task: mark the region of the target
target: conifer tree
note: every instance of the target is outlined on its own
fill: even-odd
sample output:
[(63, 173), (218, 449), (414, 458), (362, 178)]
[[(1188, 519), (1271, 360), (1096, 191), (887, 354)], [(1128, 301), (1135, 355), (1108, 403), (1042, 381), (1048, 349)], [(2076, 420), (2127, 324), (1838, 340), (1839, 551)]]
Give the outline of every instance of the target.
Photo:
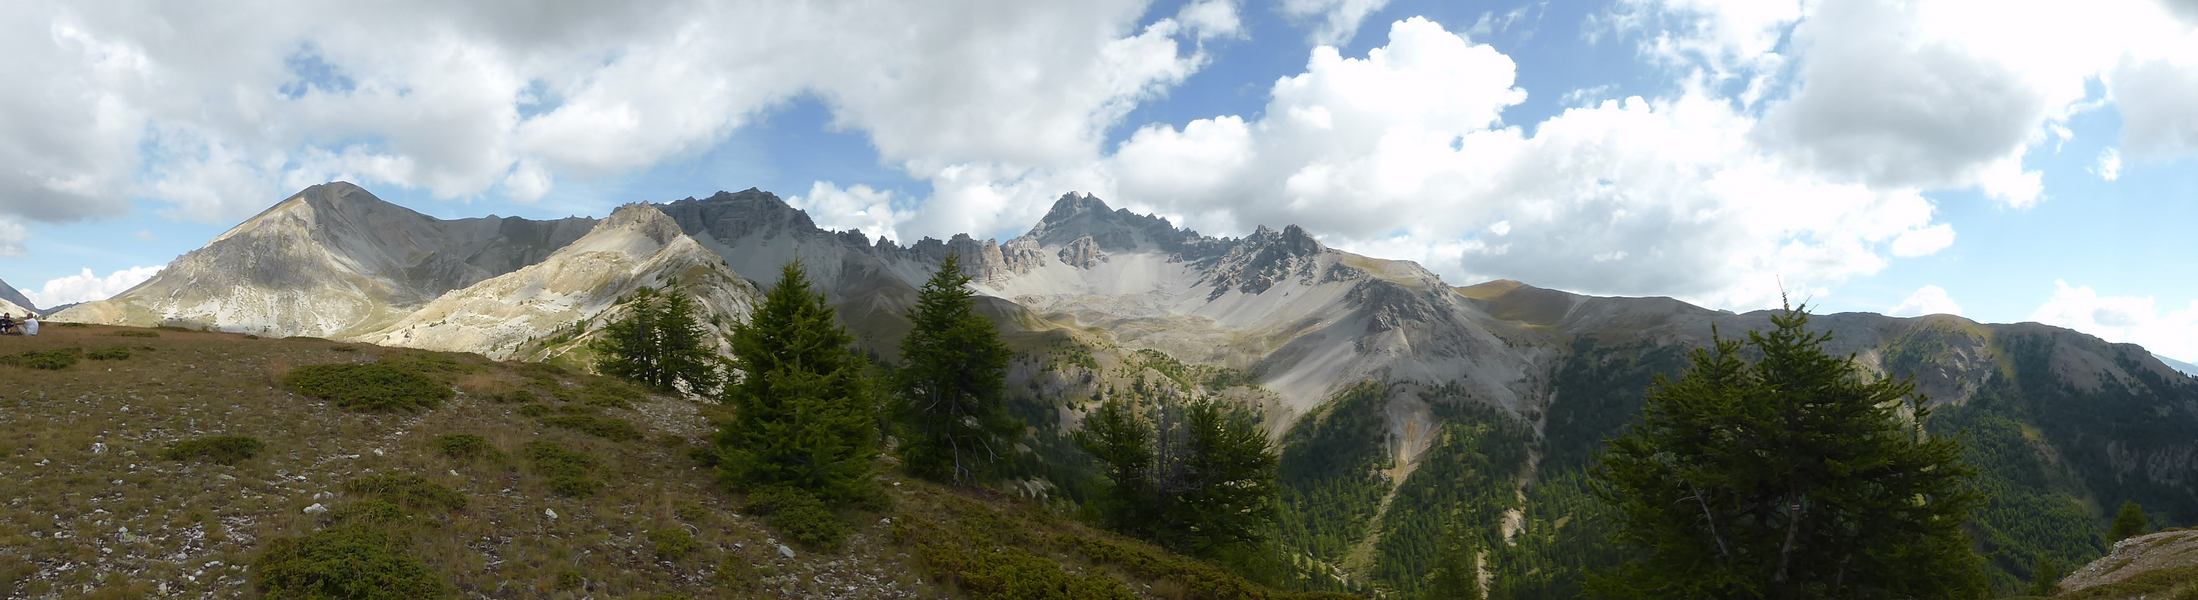
[(1608, 446), (1600, 468), (1599, 494), (1618, 511), (1617, 541), (1635, 558), (1592, 582), (1599, 593), (1616, 597), (1682, 598), (1976, 598), (1985, 594), (1981, 563), (1963, 529), (1979, 499), (1971, 487), (1956, 439), (1926, 438), (1920, 425), (1931, 413), (1908, 381), (1868, 377), (1850, 359), (1830, 356), (1822, 348), (1831, 335), (1806, 332), (1807, 314), (1797, 307), (1772, 317), (1773, 331), (1750, 333), (1745, 343), (1762, 357), (1751, 365), (1741, 359), (1742, 342), (1720, 338), (1693, 353), (1691, 366), (1678, 381), (1659, 380), (1648, 394), (1640, 420)]
[(1453, 514), (1445, 521), (1443, 538), (1435, 556), (1436, 566), (1429, 575), (1424, 597), (1429, 599), (1462, 600), (1481, 600), (1485, 596), (1480, 584), (1480, 552), (1462, 514)]
[(1107, 401), (1087, 416), (1084, 429), (1077, 434), (1079, 445), (1102, 463), (1111, 485), (1097, 508), (1109, 526), (1123, 533), (1149, 538), (1176, 550), (1212, 557), (1227, 549), (1256, 544), (1271, 527), (1275, 516), (1277, 458), (1271, 444), (1248, 413), (1210, 401), (1199, 401), (1180, 408), (1158, 407), (1155, 420), (1142, 417), (1120, 398)]
[(1148, 496), (1152, 489), (1151, 476), (1154, 427), (1119, 397), (1106, 400), (1086, 416), (1083, 428), (1074, 435), (1079, 445), (1100, 463), (1109, 481), (1107, 492), (1094, 503), (1106, 524), (1117, 531), (1141, 535), (1151, 523), (1147, 507), (1155, 503)]
[(731, 340), (739, 379), (725, 386), (723, 401), (734, 408), (734, 417), (723, 425), (717, 437), (721, 470), (734, 482), (761, 487), (784, 487), (805, 491), (829, 503), (840, 504), (868, 497), (873, 491), (871, 472), (878, 436), (871, 385), (861, 360), (851, 349), (852, 337), (834, 321), (834, 311), (820, 293), (814, 292), (798, 262), (787, 264), (776, 287), (769, 292), (749, 323), (736, 327)]
[(2125, 501), (2119, 508), (2112, 525), (2111, 540), (2118, 541), (2144, 533), (2147, 526), (2147, 518), (2140, 505), (2133, 501)]
[(905, 365), (898, 373), (895, 412), (904, 434), (897, 451), (910, 473), (930, 479), (970, 482), (1002, 457), (1018, 426), (1006, 411), (1004, 377), (1010, 354), (990, 321), (974, 311), (973, 292), (966, 287), (971, 278), (961, 272), (956, 255), (949, 254), (935, 275), (925, 283), (909, 316), (913, 329), (900, 346)]
[(1162, 492), (1170, 510), (1160, 541), (1202, 556), (1210, 556), (1223, 547), (1257, 542), (1274, 520), (1278, 458), (1267, 438), (1248, 413), (1208, 400), (1191, 403), (1184, 411), (1182, 423), (1182, 454), (1172, 464)]
[(714, 394), (721, 383), (721, 361), (701, 323), (696, 319), (693, 297), (676, 290), (661, 293), (653, 288), (641, 288), (629, 302), (626, 315), (607, 325), (595, 344), (598, 354), (597, 369), (605, 374), (637, 382), (662, 392), (687, 391), (702, 395)]

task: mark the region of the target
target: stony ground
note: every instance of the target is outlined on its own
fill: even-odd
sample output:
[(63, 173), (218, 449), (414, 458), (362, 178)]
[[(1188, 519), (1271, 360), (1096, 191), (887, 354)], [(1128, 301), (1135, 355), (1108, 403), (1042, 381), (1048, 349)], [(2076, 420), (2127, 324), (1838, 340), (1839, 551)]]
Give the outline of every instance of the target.
[(2120, 598), (2160, 600), (2198, 600), (2198, 530), (2182, 529), (2132, 537), (2116, 543), (2109, 554), (2075, 571), (2060, 582), (2061, 597), (2094, 598)]

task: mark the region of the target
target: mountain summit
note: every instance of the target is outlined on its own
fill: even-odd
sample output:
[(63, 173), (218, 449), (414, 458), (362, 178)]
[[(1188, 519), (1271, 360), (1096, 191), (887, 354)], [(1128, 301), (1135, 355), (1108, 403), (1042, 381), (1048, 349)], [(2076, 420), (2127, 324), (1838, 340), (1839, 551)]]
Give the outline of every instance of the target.
[(352, 183), (335, 182), (306, 188), (180, 258), (151, 279), (108, 300), (76, 306), (56, 314), (56, 319), (131, 325), (190, 324), (276, 335), (341, 336), (362, 333), (385, 325), (446, 292), (532, 264), (576, 240), (595, 223), (589, 219), (538, 221), (516, 218), (435, 219), (382, 200)]

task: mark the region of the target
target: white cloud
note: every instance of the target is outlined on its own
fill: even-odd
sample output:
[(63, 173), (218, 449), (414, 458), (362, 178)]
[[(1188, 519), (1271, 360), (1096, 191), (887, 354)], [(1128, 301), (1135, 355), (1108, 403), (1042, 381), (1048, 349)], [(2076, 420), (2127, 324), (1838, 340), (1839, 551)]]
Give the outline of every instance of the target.
[(1175, 20), (1196, 31), (1196, 37), (1201, 41), (1214, 38), (1240, 38), (1245, 36), (1246, 32), (1242, 24), (1235, 0), (1199, 0), (1186, 4), (1179, 12)]
[[(1759, 135), (1791, 158), (1821, 170), (1877, 185), (1941, 188), (1975, 187), (2014, 207), (2028, 206), (2042, 197), (2041, 175), (2020, 166), (2029, 149), (2042, 143), (2074, 113), (2093, 106), (2086, 83), (2133, 57), (2158, 55), (2163, 45), (2190, 30), (2162, 14), (2155, 0), (2104, 0), (2075, 7), (2049, 2), (1854, 0), (1809, 4), (1813, 11), (1790, 33), (1799, 56), (1791, 95), (1770, 104)], [(2127, 112), (2158, 103), (2162, 113), (2187, 113), (2198, 123), (2198, 110), (2185, 109), (2188, 90), (2145, 87), (2161, 77), (2115, 76), (2115, 101)]]
[(22, 290), (27, 297), (40, 307), (56, 307), (74, 303), (104, 300), (139, 284), (157, 274), (164, 267), (158, 266), (140, 266), (113, 272), (103, 276), (96, 275), (90, 268), (83, 268), (79, 274), (48, 280), (37, 290)]
[(2123, 118), (2123, 145), (2137, 158), (2168, 158), (2198, 155), (2198, 103), (2191, 98), (2198, 98), (2198, 30), (2193, 30), (2159, 50), (2157, 56), (2127, 59), (2114, 70), (2110, 79), (2110, 91)]
[(1311, 21), (1312, 29), (1308, 36), (1310, 42), (1317, 45), (1337, 46), (1348, 43), (1355, 35), (1366, 18), (1387, 5), (1390, 0), (1282, 0), (1282, 9), (1284, 14), (1301, 21)]
[(24, 251), (24, 245), (29, 237), (28, 230), (23, 224), (0, 214), (0, 256), (21, 256)]
[(1715, 79), (1754, 75), (1783, 66), (1783, 59), (1778, 48), (1788, 29), (1803, 18), (1803, 3), (1799, 0), (1621, 0), (1608, 16), (1612, 25), (1641, 35), (1641, 51), (1676, 65), (1702, 65)]
[(1955, 238), (1954, 232), (1950, 225), (1941, 224), (1905, 231), (1894, 238), (1890, 248), (1894, 256), (1906, 258), (1925, 256), (1932, 254), (1951, 246)]
[(2198, 362), (2198, 299), (2177, 310), (2173, 305), (2163, 306), (2151, 296), (2102, 296), (2089, 286), (2071, 286), (2066, 281), (2056, 280), (2054, 294), (2030, 316), (2030, 320), (2065, 327), (2100, 337), (2111, 342), (2140, 344), (2152, 352), (2187, 362)]
[(2104, 181), (2111, 182), (2115, 181), (2119, 178), (2122, 167), (2122, 162), (2118, 150), (2109, 148), (2102, 151), (2098, 158), (2094, 167), (2090, 171)]
[(886, 161), (923, 180), (957, 167), (983, 163), (1050, 168), (1096, 160), (1106, 131), (1131, 110), (1205, 65), (1204, 42), (1245, 35), (1234, 0), (1200, 0), (1172, 15), (1147, 15), (1149, 0), (1098, 0), (1078, 3), (904, 2), (885, 0), (809, 3), (678, 0), (662, 3), (361, 3), (244, 1), (215, 11), (176, 5), (133, 6), (34, 1), (0, 16), (0, 50), (15, 58), (0, 66), (0, 78), (21, 83), (0, 92), (0, 161), (0, 214), (49, 221), (117, 214), (132, 196), (150, 197), (178, 218), (224, 223), (245, 216), (300, 186), (340, 177), (458, 200), (493, 193), (528, 202), (543, 197), (563, 178), (624, 174), (704, 151), (797, 96), (823, 100), (836, 127), (866, 133)]
[(1505, 276), (1595, 293), (1679, 295), (1714, 305), (1756, 307), (1776, 300), (1780, 276), (1806, 293), (1884, 268), (1888, 256), (1919, 256), (1946, 248), (1954, 239), (1952, 227), (1933, 222), (1934, 207), (1914, 190), (1835, 181), (1769, 156), (1749, 135), (1756, 121), (1725, 101), (1698, 89), (1667, 99), (1629, 98), (1569, 109), (1526, 130), (1503, 123), (1502, 112), (1523, 100), (1511, 58), (1419, 18), (1393, 23), (1387, 45), (1350, 59), (1331, 48), (1316, 48), (1304, 73), (1278, 80), (1260, 117), (1220, 116), (1175, 127), (1155, 125), (1136, 131), (1102, 167), (1102, 195), (1119, 192), (1122, 203), (1180, 218), (1203, 231), (1238, 232), (1257, 224), (1306, 223), (1332, 245), (1367, 254), (1416, 260), (1458, 282)]
[(789, 204), (806, 212), (819, 227), (832, 231), (857, 230), (871, 237), (903, 241), (909, 241), (897, 233), (897, 227), (912, 216), (912, 211), (895, 209), (895, 196), (890, 190), (878, 190), (864, 184), (842, 188), (831, 182), (814, 182), (807, 194), (786, 198)]
[(1962, 315), (1962, 309), (1943, 288), (1935, 285), (1924, 285), (1897, 305), (1888, 309), (1885, 314), (1892, 316), (1910, 317), (1937, 314)]

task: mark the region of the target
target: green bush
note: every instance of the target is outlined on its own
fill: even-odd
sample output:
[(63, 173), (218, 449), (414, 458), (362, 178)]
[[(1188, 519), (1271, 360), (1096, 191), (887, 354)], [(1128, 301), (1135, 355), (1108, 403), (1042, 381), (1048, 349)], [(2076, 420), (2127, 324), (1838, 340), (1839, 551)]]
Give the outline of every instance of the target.
[(582, 414), (567, 414), (541, 417), (539, 422), (550, 426), (573, 430), (610, 440), (623, 442), (640, 439), (642, 435), (639, 429), (629, 421), (617, 418)]
[(486, 398), (492, 402), (504, 404), (518, 403), (523, 404), (536, 402), (539, 398), (532, 390), (522, 389), (500, 390), (486, 394)]
[(68, 368), (77, 362), (81, 352), (78, 348), (36, 351), (29, 351), (7, 356), (0, 356), (0, 364), (24, 368), (47, 370), (59, 370)]
[(157, 338), (161, 336), (156, 331), (137, 330), (117, 330), (102, 334), (106, 336), (119, 337), (150, 338)]
[(615, 408), (630, 408), (632, 399), (642, 398), (646, 394), (641, 388), (619, 380), (606, 378), (588, 379), (578, 387), (558, 388), (555, 395), (561, 400), (593, 406)]
[(131, 350), (126, 347), (110, 347), (91, 351), (85, 356), (92, 360), (124, 360), (130, 358), (131, 354)]
[(463, 509), (467, 504), (467, 499), (462, 493), (414, 474), (404, 473), (379, 473), (352, 479), (344, 485), (347, 492), (386, 501), (409, 510), (426, 511), (451, 511)]
[(552, 410), (548, 406), (539, 404), (528, 404), (520, 407), (517, 411), (520, 415), (531, 417), (542, 417), (551, 414)]
[(345, 504), (329, 512), (330, 522), (340, 524), (384, 525), (398, 523), (410, 518), (405, 510), (392, 502), (376, 498), (367, 498)]
[(233, 465), (256, 456), (263, 450), (265, 445), (261, 440), (248, 436), (223, 435), (194, 438), (171, 443), (160, 455), (167, 460), (208, 462), (223, 465)]
[(283, 378), (286, 388), (308, 396), (334, 402), (341, 408), (372, 411), (414, 410), (432, 408), (455, 395), (450, 387), (427, 376), (410, 366), (385, 363), (327, 364), (298, 367)]
[(771, 487), (755, 491), (749, 495), (746, 508), (751, 513), (762, 516), (770, 526), (806, 548), (835, 552), (847, 533), (847, 528), (825, 504), (813, 494), (795, 488)]
[(491, 444), (482, 436), (471, 434), (451, 434), (439, 436), (434, 443), (438, 451), (449, 458), (463, 460), (477, 458), (492, 454), (496, 451)]
[(384, 529), (366, 525), (343, 525), (318, 531), (301, 538), (272, 539), (255, 560), (253, 575), (255, 587), (269, 598), (327, 598), (393, 600), (453, 597), (453, 589), (432, 571), (422, 559), (410, 552), (409, 544)]
[(534, 441), (525, 446), (525, 454), (533, 471), (546, 479), (551, 491), (556, 495), (568, 497), (587, 497), (599, 492), (603, 484), (590, 477), (598, 464), (595, 458), (584, 453), (568, 449), (549, 441)]
[(653, 546), (655, 555), (661, 560), (677, 562), (693, 552), (698, 546), (697, 541), (686, 529), (674, 526), (650, 531), (648, 536)]

